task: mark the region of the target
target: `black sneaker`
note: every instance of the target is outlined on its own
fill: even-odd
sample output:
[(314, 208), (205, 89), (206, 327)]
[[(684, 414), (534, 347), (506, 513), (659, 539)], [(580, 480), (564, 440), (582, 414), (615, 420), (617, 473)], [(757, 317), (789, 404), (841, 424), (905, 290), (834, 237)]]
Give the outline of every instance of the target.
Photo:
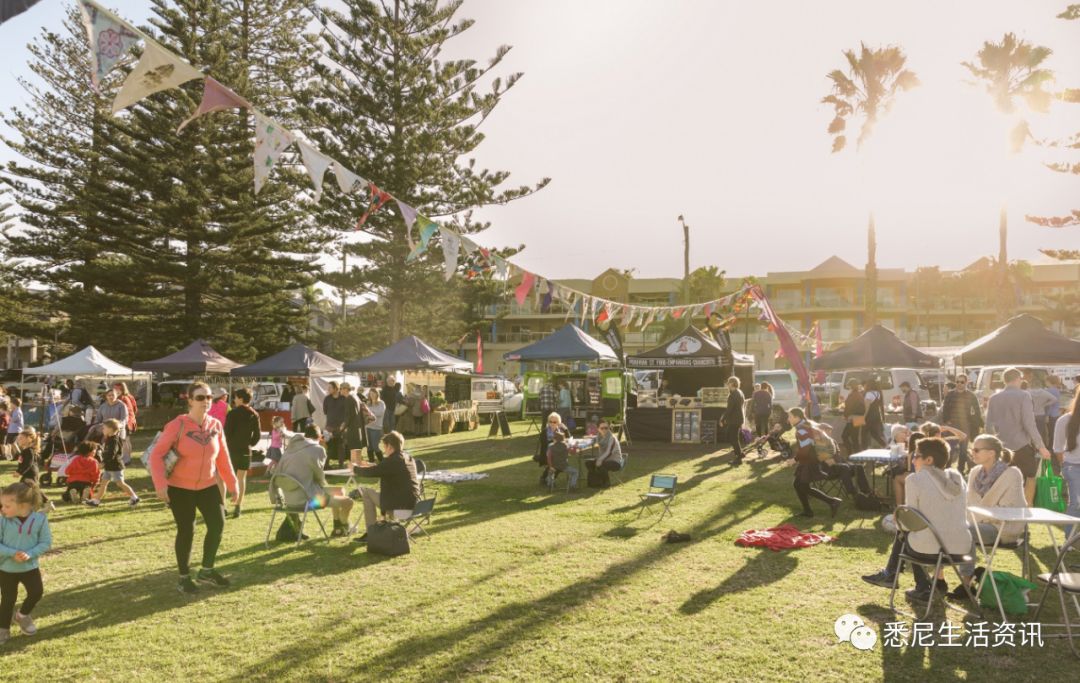
[(831, 517), (835, 518), (838, 511), (842, 502), (842, 499), (834, 499), (829, 504), (831, 515)]
[(355, 489), (348, 493), (348, 497), (353, 500), (356, 501), (360, 500), (362, 496), (359, 489)]
[(353, 538), (352, 541), (359, 544), (366, 544), (367, 542), (368, 535), (369, 534), (365, 533), (360, 536)]
[(189, 576), (182, 576), (178, 582), (177, 587), (178, 591), (183, 594), (194, 594), (198, 592), (199, 588)]
[[(945, 597), (951, 600), (961, 602), (968, 599), (968, 594), (963, 583), (960, 583), (951, 591), (945, 594)], [(974, 589), (970, 589), (973, 596), (974, 594)]]
[(911, 600), (914, 600), (922, 602), (927, 602), (930, 598), (930, 589), (929, 585), (924, 587), (918, 587), (905, 591), (905, 595)]
[(874, 574), (861, 576), (862, 580), (872, 585), (887, 588), (892, 588), (895, 579), (895, 575), (890, 573), (885, 570), (882, 570)]
[(219, 588), (225, 588), (230, 586), (230, 581), (225, 577), (220, 574), (213, 569), (201, 568), (197, 575), (197, 579), (200, 583), (204, 583)]

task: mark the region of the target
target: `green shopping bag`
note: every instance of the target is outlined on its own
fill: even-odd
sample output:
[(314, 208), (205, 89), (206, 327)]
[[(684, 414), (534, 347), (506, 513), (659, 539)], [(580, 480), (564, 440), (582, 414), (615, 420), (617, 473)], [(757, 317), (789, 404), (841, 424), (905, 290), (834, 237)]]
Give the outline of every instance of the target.
[[(983, 586), (978, 600), (982, 606), (988, 608), (997, 608), (997, 602), (994, 589), (996, 584), (1000, 597), (1005, 614), (1013, 616), (1020, 616), (1026, 614), (1028, 610), (1027, 601), (1027, 592), (1037, 587), (1034, 583), (1008, 572), (994, 571), (989, 579), (990, 585)], [(985, 576), (982, 580), (988, 580)]]
[(1042, 459), (1040, 467), (1040, 472), (1036, 480), (1036, 489), (1034, 501), (1034, 506), (1058, 512), (1064, 512), (1066, 508), (1066, 502), (1064, 496), (1064, 486), (1063, 479), (1053, 473), (1052, 466), (1049, 459)]

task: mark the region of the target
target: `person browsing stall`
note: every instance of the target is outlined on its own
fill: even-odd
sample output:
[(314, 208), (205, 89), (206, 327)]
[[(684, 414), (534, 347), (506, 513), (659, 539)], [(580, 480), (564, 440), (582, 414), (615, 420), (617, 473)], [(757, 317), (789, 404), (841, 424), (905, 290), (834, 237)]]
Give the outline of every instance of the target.
[(1033, 401), (1029, 393), (1020, 388), (1024, 377), (1017, 368), (1008, 368), (1003, 372), (1004, 388), (989, 398), (986, 420), (986, 431), (1000, 438), (1005, 447), (1013, 452), (1012, 462), (1025, 476), (1025, 499), (1030, 507), (1034, 499), (1036, 479), (1039, 468), (1039, 458), (1051, 458), (1036, 424)]

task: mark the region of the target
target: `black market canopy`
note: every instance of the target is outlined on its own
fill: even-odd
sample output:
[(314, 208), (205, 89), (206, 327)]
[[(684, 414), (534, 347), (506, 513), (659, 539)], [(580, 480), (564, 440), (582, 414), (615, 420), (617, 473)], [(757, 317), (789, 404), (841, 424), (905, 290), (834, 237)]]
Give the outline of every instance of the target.
[(225, 357), (212, 348), (206, 341), (199, 339), (182, 349), (172, 354), (153, 360), (134, 363), (131, 368), (138, 371), (160, 372), (174, 374), (206, 375), (213, 374), (226, 374), (242, 365)]
[(1050, 330), (1038, 319), (1030, 315), (1024, 314), (1014, 317), (1001, 327), (967, 345), (952, 358), (956, 365), (971, 366), (1022, 364), (1080, 364), (1080, 341), (1069, 338)]
[(431, 346), (417, 337), (410, 335), (382, 350), (364, 358), (346, 363), (344, 369), (350, 372), (386, 372), (410, 370), (452, 373), (470, 373), (473, 369), (472, 362), (450, 355)]
[(504, 359), (511, 361), (602, 361), (619, 362), (619, 357), (608, 345), (590, 336), (574, 323), (569, 323), (541, 340), (516, 350), (504, 354)]
[(812, 370), (834, 370), (876, 368), (906, 368), (921, 369), (938, 368), (942, 362), (939, 358), (922, 352), (901, 340), (893, 331), (876, 323), (869, 329), (847, 344), (826, 353), (813, 361)]
[(230, 373), (233, 376), (252, 377), (298, 376), (313, 377), (341, 376), (343, 372), (342, 363), (302, 344), (295, 344), (276, 354), (248, 365), (233, 369)]
[(627, 367), (639, 369), (710, 368), (738, 365), (753, 365), (753, 357), (726, 350), (695, 327), (688, 325), (684, 330), (671, 339), (648, 351), (627, 357), (626, 362)]

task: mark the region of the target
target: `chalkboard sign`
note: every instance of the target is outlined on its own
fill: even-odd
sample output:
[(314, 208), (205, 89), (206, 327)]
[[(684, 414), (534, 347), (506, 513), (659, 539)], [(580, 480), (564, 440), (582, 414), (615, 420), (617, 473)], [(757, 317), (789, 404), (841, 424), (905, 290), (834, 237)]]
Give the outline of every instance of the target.
[(716, 444), (718, 424), (716, 420), (704, 420), (701, 424), (701, 442), (705, 444)]
[(676, 409), (672, 411), (673, 416), (672, 423), (672, 443), (699, 443), (701, 439), (701, 410), (693, 409)]
[(501, 431), (502, 436), (507, 437), (511, 436), (511, 430), (506, 415), (503, 411), (499, 411), (499, 412), (491, 414), (491, 426), (489, 430), (488, 437), (496, 436)]

